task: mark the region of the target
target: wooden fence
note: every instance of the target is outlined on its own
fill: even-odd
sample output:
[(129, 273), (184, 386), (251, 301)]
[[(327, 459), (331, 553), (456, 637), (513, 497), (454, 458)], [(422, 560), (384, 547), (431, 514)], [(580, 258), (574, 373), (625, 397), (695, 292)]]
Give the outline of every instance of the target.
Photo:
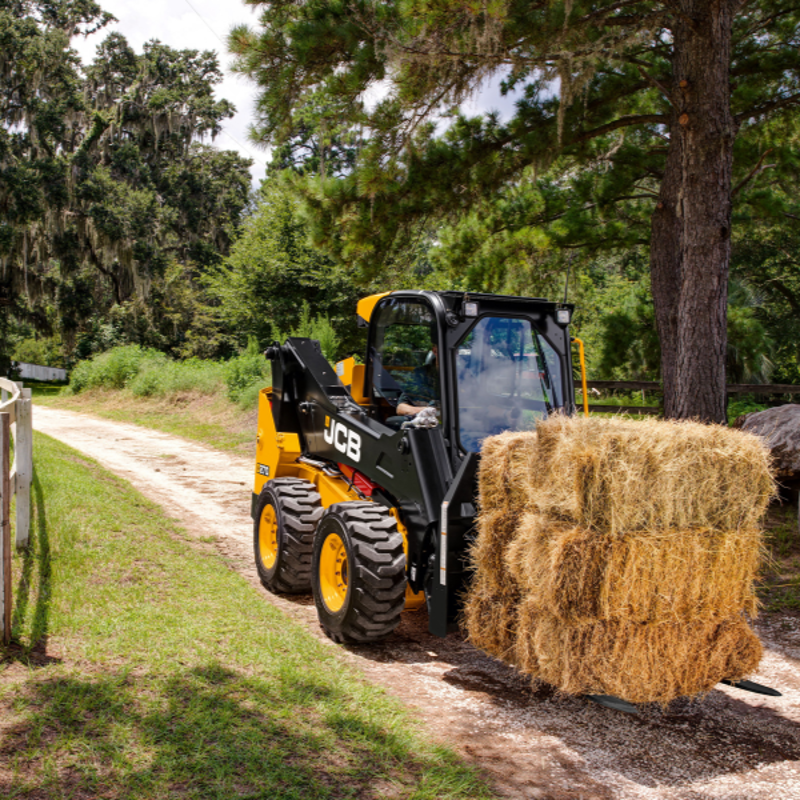
[[(12, 581), (11, 568), (11, 535), (10, 514), (11, 498), (16, 494), (16, 548), (28, 547), (30, 524), (30, 490), (33, 472), (31, 390), (4, 378), (0, 378), (0, 557), (2, 564), (0, 571), (0, 612), (3, 628), (3, 643), (8, 644), (11, 634)], [(10, 448), (12, 434), (14, 442), (14, 462), (10, 464)]]
[[(728, 395), (739, 394), (769, 395), (776, 394), (800, 394), (800, 385), (780, 384), (730, 384), (725, 387)], [(614, 390), (652, 392), (662, 392), (661, 383), (646, 381), (587, 381), (588, 389), (607, 390)], [(589, 404), (590, 411), (611, 413), (615, 412), (622, 413), (652, 415), (657, 415), (661, 413), (660, 406), (634, 406)]]

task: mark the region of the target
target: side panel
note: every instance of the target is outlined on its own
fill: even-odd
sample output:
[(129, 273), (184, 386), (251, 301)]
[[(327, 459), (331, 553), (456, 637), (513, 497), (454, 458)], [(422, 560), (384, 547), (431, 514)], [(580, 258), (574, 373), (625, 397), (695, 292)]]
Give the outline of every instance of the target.
[(255, 475), (253, 493), (257, 496), (268, 479), (293, 474), (285, 469), (301, 455), (301, 446), (297, 433), (280, 433), (276, 431), (271, 404), (272, 387), (260, 390), (258, 409), (258, 427), (256, 448)]

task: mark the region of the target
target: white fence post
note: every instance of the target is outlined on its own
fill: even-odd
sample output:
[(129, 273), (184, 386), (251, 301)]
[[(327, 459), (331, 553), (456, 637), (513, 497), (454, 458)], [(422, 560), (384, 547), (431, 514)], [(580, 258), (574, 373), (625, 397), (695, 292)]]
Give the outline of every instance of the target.
[(10, 502), (11, 494), (9, 462), (10, 427), (10, 413), (0, 413), (0, 558), (2, 565), (0, 572), (0, 612), (2, 612), (3, 638), (4, 645), (9, 643), (11, 634), (11, 557), (10, 534)]
[(17, 416), (15, 436), (15, 467), (16, 483), (15, 487), (16, 497), (16, 545), (18, 549), (27, 547), (29, 542), (30, 518), (30, 489), (32, 481), (33, 465), (32, 408), (32, 389), (22, 389), (20, 398), (17, 404)]

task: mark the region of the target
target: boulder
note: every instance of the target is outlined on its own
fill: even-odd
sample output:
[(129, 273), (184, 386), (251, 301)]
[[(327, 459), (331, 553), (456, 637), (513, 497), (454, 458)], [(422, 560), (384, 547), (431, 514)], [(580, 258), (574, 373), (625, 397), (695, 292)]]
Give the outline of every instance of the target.
[(774, 460), (773, 466), (776, 477), (783, 483), (787, 478), (789, 482), (800, 480), (800, 404), (788, 404), (762, 411), (749, 413), (737, 419), (733, 426), (760, 436), (771, 450)]

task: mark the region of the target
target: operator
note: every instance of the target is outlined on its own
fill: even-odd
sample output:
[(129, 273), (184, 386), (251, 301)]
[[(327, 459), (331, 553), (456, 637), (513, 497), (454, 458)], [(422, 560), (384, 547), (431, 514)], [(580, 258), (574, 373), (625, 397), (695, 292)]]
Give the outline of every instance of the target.
[(406, 416), (415, 416), (425, 408), (439, 406), (440, 391), (438, 361), (438, 346), (433, 343), (432, 348), (433, 358), (427, 360), (424, 366), (416, 368), (400, 394), (396, 408), (396, 414)]

